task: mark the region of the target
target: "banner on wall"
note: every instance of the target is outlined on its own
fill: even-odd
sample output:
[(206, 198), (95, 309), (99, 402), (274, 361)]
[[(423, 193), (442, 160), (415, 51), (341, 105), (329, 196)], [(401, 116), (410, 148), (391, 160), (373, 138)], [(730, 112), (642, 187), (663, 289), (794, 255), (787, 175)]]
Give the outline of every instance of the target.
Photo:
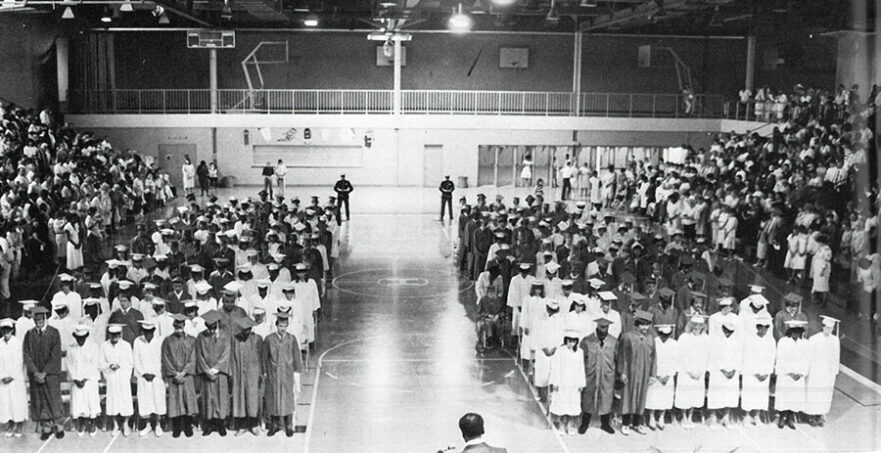
[(267, 127), (262, 127), (264, 128), (259, 128), (259, 131), (262, 136), (264, 141), (268, 142), (272, 140), (271, 128)]

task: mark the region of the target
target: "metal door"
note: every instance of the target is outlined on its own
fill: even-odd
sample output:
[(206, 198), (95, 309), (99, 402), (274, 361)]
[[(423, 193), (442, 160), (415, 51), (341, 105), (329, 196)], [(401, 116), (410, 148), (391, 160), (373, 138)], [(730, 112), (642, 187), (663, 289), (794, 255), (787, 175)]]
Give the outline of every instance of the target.
[(479, 162), (477, 186), (491, 185), (495, 183), (495, 161), (496, 147), (488, 145), (480, 145), (478, 154)]

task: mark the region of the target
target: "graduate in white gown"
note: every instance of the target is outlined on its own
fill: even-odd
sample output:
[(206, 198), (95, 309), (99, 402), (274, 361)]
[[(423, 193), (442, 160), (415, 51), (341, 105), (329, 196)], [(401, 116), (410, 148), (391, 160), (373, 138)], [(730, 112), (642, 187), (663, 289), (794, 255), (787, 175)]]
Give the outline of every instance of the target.
[(209, 311), (218, 309), (219, 307), (218, 301), (211, 295), (212, 286), (206, 281), (200, 281), (195, 286), (196, 295), (195, 299), (198, 307), (198, 315), (200, 316)]
[(163, 337), (157, 336), (157, 325), (155, 320), (144, 320), (140, 322), (143, 335), (135, 339), (132, 353), (134, 374), (137, 378), (137, 389), (138, 411), (140, 419), (150, 421), (140, 432), (140, 436), (146, 436), (152, 430), (157, 437), (161, 437), (163, 433), (159, 419), (166, 414), (166, 386), (162, 376), (162, 347)]
[(678, 365), (674, 404), (675, 408), (683, 410), (682, 427), (689, 430), (694, 428), (693, 417), (694, 408), (703, 408), (706, 395), (706, 373), (709, 365), (710, 341), (706, 326), (706, 316), (696, 314), (690, 317), (684, 331), (677, 340), (679, 352), (681, 359)]
[(35, 327), (35, 324), (32, 318), (31, 309), (37, 305), (38, 305), (38, 301), (34, 300), (22, 300), (18, 302), (23, 306), (21, 308), (22, 312), (21, 316), (15, 320), (15, 335), (18, 339), (23, 341), (26, 333), (28, 331)]
[(770, 330), (773, 320), (769, 314), (765, 313), (753, 319), (755, 333), (744, 334), (744, 351), (741, 372), (742, 376), (741, 409), (749, 415), (750, 420), (753, 425), (758, 424), (760, 418), (768, 418), (763, 416), (769, 410), (770, 398), (770, 377), (774, 370), (776, 351), (776, 344)]
[[(741, 323), (735, 314), (734, 319), (725, 319), (721, 325), (722, 334), (716, 336), (710, 335), (710, 352), (708, 364), (709, 378), (707, 397), (707, 409), (714, 411), (724, 426), (729, 427), (729, 409), (738, 407), (740, 392), (740, 372), (742, 364), (743, 345), (742, 340), (735, 332)], [(714, 421), (711, 415), (707, 420), (713, 427)]]
[(581, 392), (586, 385), (586, 378), (584, 364), (584, 355), (578, 347), (581, 333), (574, 330), (566, 330), (561, 340), (561, 346), (557, 347), (551, 362), (549, 385), (551, 393), (549, 411), (554, 418), (555, 426), (569, 434), (573, 434), (577, 429), (576, 423), (581, 413)]
[(521, 306), (513, 309), (520, 313), (518, 324), (522, 332), (520, 343), (520, 357), (524, 367), (528, 369), (535, 357), (534, 332), (535, 325), (541, 320), (547, 317), (547, 299), (545, 299), (545, 289), (543, 280), (530, 280), (530, 284), (529, 293), (523, 301)]
[[(522, 309), (526, 299), (530, 295), (531, 291), (533, 277), (528, 274), (531, 267), (529, 263), (520, 263), (518, 266), (519, 274), (513, 276), (509, 284), (508, 293), (506, 303), (507, 306), (512, 308), (512, 335), (517, 337), (520, 333), (519, 330), (521, 326)], [(521, 351), (521, 359), (523, 354)]]
[(98, 431), (96, 420), (101, 414), (101, 408), (99, 391), (100, 371), (100, 353), (99, 346), (92, 337), (94, 330), (89, 324), (81, 323), (74, 328), (74, 343), (70, 345), (65, 359), (68, 367), (68, 376), (71, 382), (70, 399), (71, 416), (75, 422), (77, 434), (81, 436), (88, 432), (90, 436), (95, 436)]
[(0, 321), (0, 362), (0, 423), (4, 424), (11, 423), (10, 429), (6, 432), (5, 437), (21, 437), (24, 422), (28, 415), (28, 397), (24, 374), (23, 348), (22, 341), (14, 335), (15, 322), (8, 317)]
[(206, 329), (205, 321), (198, 313), (199, 309), (197, 300), (188, 300), (184, 302), (184, 314), (186, 318), (184, 330), (186, 334), (195, 338), (203, 331)]
[(666, 412), (673, 408), (675, 389), (675, 377), (677, 373), (677, 366), (680, 360), (678, 353), (677, 341), (671, 337), (675, 326), (671, 324), (655, 325), (657, 332), (655, 339), (655, 346), (656, 362), (655, 373), (649, 380), (646, 398), (646, 404), (647, 426), (653, 430), (657, 429), (664, 430)]
[(786, 334), (777, 342), (775, 373), (777, 377), (775, 391), (775, 408), (779, 413), (778, 427), (782, 430), (785, 426), (795, 430), (795, 415), (804, 410), (806, 394), (806, 376), (809, 370), (810, 363), (808, 341), (803, 338), (807, 322), (800, 320), (790, 320), (785, 322)]
[(106, 407), (105, 414), (116, 421), (113, 430), (114, 435), (121, 429), (123, 436), (128, 436), (130, 431), (127, 419), (134, 414), (131, 390), (131, 379), (133, 368), (132, 348), (129, 344), (121, 339), (123, 324), (111, 324), (108, 328), (108, 340), (101, 346), (101, 366), (106, 385)]
[(547, 401), (547, 388), (549, 384), (551, 363), (556, 350), (562, 343), (565, 322), (558, 303), (554, 300), (548, 299), (546, 303), (546, 309), (547, 317), (539, 321), (533, 326), (532, 339), (535, 349), (534, 384), (537, 389), (542, 403)]
[(809, 369), (806, 383), (807, 389), (804, 413), (810, 416), (810, 425), (815, 426), (823, 426), (825, 422), (825, 416), (829, 412), (834, 392), (836, 378), (840, 368), (840, 341), (838, 335), (837, 328), (839, 321), (833, 317), (822, 316), (823, 324), (823, 330), (811, 337), (808, 341), (808, 346), (810, 361)]
[(160, 340), (174, 333), (174, 316), (166, 310), (167, 302), (161, 298), (155, 297), (151, 300), (153, 313), (156, 315), (151, 320), (155, 325), (155, 335), (160, 338)]
[(67, 274), (59, 274), (60, 284), (60, 290), (54, 294), (51, 300), (51, 303), (53, 307), (58, 303), (65, 302), (70, 312), (70, 316), (77, 320), (83, 316), (81, 295), (73, 291), (73, 285), (75, 281), (75, 278)]
[(321, 307), (321, 300), (318, 285), (315, 280), (308, 277), (306, 264), (298, 263), (295, 267), (295, 274), (292, 280), (295, 286), (296, 294), (306, 302), (306, 306), (311, 310), (311, 320), (307, 320), (307, 323), (311, 323), (311, 327), (306, 332), (307, 337), (306, 340), (311, 346), (315, 340), (315, 328), (318, 321)]

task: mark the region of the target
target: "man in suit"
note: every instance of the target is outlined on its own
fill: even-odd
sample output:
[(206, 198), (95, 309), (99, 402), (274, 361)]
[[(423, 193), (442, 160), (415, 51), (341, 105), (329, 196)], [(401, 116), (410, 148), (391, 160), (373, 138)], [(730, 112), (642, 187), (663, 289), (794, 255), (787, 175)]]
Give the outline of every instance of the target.
[(505, 448), (489, 446), (483, 439), (484, 429), (484, 425), (482, 417), (478, 414), (474, 413), (467, 413), (460, 418), (459, 425), (465, 444), (462, 452), (475, 453), (508, 453)]

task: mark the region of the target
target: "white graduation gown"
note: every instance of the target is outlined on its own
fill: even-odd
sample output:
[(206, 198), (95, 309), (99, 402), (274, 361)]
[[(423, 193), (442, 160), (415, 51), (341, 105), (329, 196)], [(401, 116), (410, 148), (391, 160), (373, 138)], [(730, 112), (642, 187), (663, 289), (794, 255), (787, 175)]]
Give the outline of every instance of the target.
[(83, 308), (81, 296), (77, 293), (72, 291), (65, 295), (63, 291), (58, 291), (53, 296), (52, 301), (52, 306), (54, 306), (58, 303), (65, 302), (69, 310), (69, 318), (78, 319), (83, 316)]
[[(684, 409), (699, 408), (704, 406), (706, 391), (706, 373), (709, 362), (710, 346), (710, 337), (706, 334), (694, 334), (686, 332), (681, 335), (677, 341), (680, 359), (678, 365), (674, 404), (677, 409)], [(690, 374), (695, 374), (698, 378), (693, 378)]]
[(186, 334), (191, 336), (196, 337), (203, 331), (206, 329), (206, 326), (203, 318), (197, 316), (191, 319), (187, 319), (185, 322), (184, 330)]
[[(763, 338), (753, 334), (746, 335), (744, 341), (744, 351), (742, 365), (742, 378), (741, 407), (744, 411), (761, 410), (769, 410), (769, 402), (770, 376), (774, 370), (776, 351), (776, 344), (769, 330)], [(764, 381), (757, 380), (755, 374), (769, 375)]]
[[(741, 339), (734, 333), (729, 337), (721, 336), (711, 337), (709, 358), (708, 362), (709, 380), (707, 396), (707, 409), (714, 409), (733, 408), (738, 406), (740, 382), (739, 374), (742, 364), (743, 344)], [(724, 370), (735, 370), (734, 376), (729, 379), (720, 371)]]
[(200, 316), (208, 312), (209, 311), (218, 309), (219, 307), (218, 301), (214, 297), (210, 297), (207, 299), (196, 299), (198, 310), (197, 314)]
[(807, 374), (810, 365), (808, 356), (809, 352), (807, 340), (800, 340), (796, 341), (789, 337), (783, 337), (777, 342), (775, 372), (777, 377), (775, 391), (775, 409), (779, 411), (785, 410), (796, 411), (802, 411), (805, 405), (806, 391), (806, 380), (805, 375), (795, 381), (787, 373)]
[(534, 345), (535, 334), (534, 330), (539, 321), (547, 318), (547, 299), (536, 296), (527, 296), (522, 305), (522, 311), (519, 317), (519, 326), (524, 330), (521, 341), (520, 348), (520, 353), (521, 359), (528, 360), (532, 360), (536, 349)]
[(535, 349), (534, 385), (537, 387), (548, 387), (550, 378), (551, 364), (553, 353), (550, 357), (544, 353), (543, 348), (551, 349), (561, 346), (563, 342), (563, 336), (565, 325), (565, 321), (562, 315), (560, 313), (537, 322), (534, 328), (534, 336), (533, 338)]
[(156, 325), (156, 330), (155, 335), (160, 338), (164, 338), (173, 334), (174, 332), (174, 319), (171, 314), (166, 312), (156, 315), (152, 319)]
[[(133, 404), (131, 390), (131, 379), (133, 368), (132, 348), (127, 342), (120, 340), (114, 346), (109, 339), (101, 346), (101, 368), (104, 375), (106, 387), (106, 409), (105, 414), (109, 416), (133, 416)], [(120, 367), (115, 371), (110, 369), (110, 364), (116, 364)]]
[(656, 377), (668, 377), (666, 384), (662, 384), (659, 379), (650, 380), (647, 391), (645, 407), (648, 410), (665, 410), (672, 409), (674, 401), (675, 378), (679, 358), (677, 341), (671, 338), (666, 341), (662, 341), (659, 336), (655, 336), (656, 365)]
[[(139, 337), (134, 341), (133, 356), (134, 373), (137, 378), (138, 413), (142, 417), (146, 417), (152, 414), (162, 415), (166, 414), (166, 386), (162, 376), (161, 359), (162, 338), (154, 334), (152, 341), (148, 342), (144, 336)], [(155, 375), (152, 381), (147, 381), (142, 375), (151, 374)]]
[(512, 307), (512, 332), (516, 335), (521, 324), (521, 311), (527, 297), (529, 297), (529, 292), (531, 288), (533, 278), (528, 275), (525, 278), (519, 274), (513, 276), (509, 284), (508, 294), (506, 304), (508, 307)]
[(7, 384), (0, 383), (0, 423), (17, 422), (24, 422), (28, 416), (28, 397), (24, 374), (23, 351), (22, 341), (17, 336), (12, 336), (8, 342), (0, 337), (0, 378), (11, 377), (13, 381)]
[(15, 322), (15, 335), (18, 339), (23, 341), (26, 333), (30, 330), (35, 327), (34, 321), (30, 318), (24, 316), (20, 316)]
[[(95, 418), (101, 414), (101, 410), (99, 390), (100, 372), (100, 351), (98, 345), (92, 338), (88, 338), (81, 347), (76, 341), (69, 349), (65, 359), (68, 365), (68, 374), (71, 382), (70, 401), (71, 417), (76, 418), (82, 417), (87, 418)], [(78, 388), (72, 381), (86, 380), (83, 388)]]
[(302, 301), (302, 316), (305, 323), (304, 327), (306, 336), (305, 341), (312, 343), (315, 339), (315, 326), (313, 313), (320, 308), (320, 299), (318, 289), (314, 281), (310, 279), (306, 281), (294, 281), (296, 298)]
[(826, 335), (822, 331), (808, 339), (808, 345), (810, 361), (809, 370), (806, 383), (806, 398), (804, 412), (810, 415), (825, 415), (829, 412), (834, 392), (835, 381), (840, 367), (840, 339), (834, 335)]
[(584, 355), (580, 348), (572, 349), (562, 346), (557, 348), (551, 360), (549, 384), (556, 387), (555, 392), (551, 395), (549, 408), (550, 414), (559, 415), (576, 416), (581, 414), (581, 391), (586, 385), (586, 378), (584, 368)]

